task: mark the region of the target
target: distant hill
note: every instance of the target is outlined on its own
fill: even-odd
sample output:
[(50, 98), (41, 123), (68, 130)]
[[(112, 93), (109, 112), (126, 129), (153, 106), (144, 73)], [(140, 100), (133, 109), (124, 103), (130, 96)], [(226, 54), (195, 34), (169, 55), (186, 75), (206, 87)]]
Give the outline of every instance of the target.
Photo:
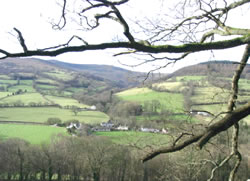
[[(102, 65), (90, 65), (74, 64), (62, 62), (54, 60), (45, 60), (34, 58), (9, 58), (0, 61), (0, 74), (12, 76), (18, 76), (19, 78), (23, 78), (29, 76), (30, 78), (33, 76), (39, 77), (50, 78), (54, 79), (53, 74), (58, 71), (62, 74), (70, 74), (71, 78), (81, 77), (89, 82), (93, 83), (100, 82), (102, 88), (105, 83), (105, 87), (111, 87), (126, 88), (137, 85), (139, 82), (137, 78), (139, 76), (143, 73), (134, 72), (124, 69), (112, 66)], [(57, 76), (56, 79), (60, 82), (65, 82), (66, 80)], [(96, 87), (94, 84), (92, 87)]]
[(140, 77), (144, 75), (143, 73), (135, 72), (121, 68), (113, 66), (107, 65), (86, 64), (75, 64), (63, 62), (55, 60), (49, 60), (48, 62), (59, 67), (68, 69), (94, 76), (103, 77), (101, 78), (107, 79), (114, 82), (119, 86), (124, 87), (134, 86), (140, 83), (140, 82), (137, 77)]
[[(207, 75), (223, 77), (232, 77), (236, 68), (237, 67), (239, 63), (238, 62), (226, 61), (210, 61), (186, 67), (180, 69), (168, 76), (169, 77), (183, 76), (194, 75)], [(248, 64), (245, 68), (243, 72), (241, 77), (244, 78), (250, 79), (250, 65)]]

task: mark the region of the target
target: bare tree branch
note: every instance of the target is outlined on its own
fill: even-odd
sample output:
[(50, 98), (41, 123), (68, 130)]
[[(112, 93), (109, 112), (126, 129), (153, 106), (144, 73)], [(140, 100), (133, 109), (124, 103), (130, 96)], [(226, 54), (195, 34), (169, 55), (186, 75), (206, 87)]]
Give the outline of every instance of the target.
[(61, 15), (60, 19), (58, 23), (53, 25), (52, 27), (53, 29), (57, 29), (62, 30), (66, 25), (67, 21), (66, 16), (66, 11), (65, 13), (66, 9), (67, 0), (63, 0), (62, 14)]
[[(19, 42), (22, 47), (24, 51), (25, 54), (28, 50), (27, 47), (25, 43), (25, 41), (22, 34), (17, 28), (13, 28), (18, 34), (18, 38)], [(4, 52), (3, 49), (2, 52)]]
[[(236, 124), (242, 119), (249, 115), (250, 113), (250, 102), (241, 107), (231, 111), (227, 114), (219, 121), (210, 125), (205, 131), (199, 134), (194, 135), (187, 139), (186, 139), (180, 143), (165, 147), (155, 150), (151, 153), (147, 154), (143, 159), (143, 163), (144, 162), (151, 159), (160, 154), (174, 152), (182, 149), (196, 142), (197, 142), (197, 147), (201, 149), (211, 138), (215, 136), (221, 132), (226, 130), (232, 126)], [(241, 61), (243, 64), (248, 60), (250, 52), (250, 46), (248, 45), (247, 45)], [(238, 72), (235, 77), (236, 80), (243, 70), (244, 66), (242, 67), (240, 63), (239, 69), (243, 69), (235, 72)], [(179, 137), (178, 142), (180, 139)]]
[(174, 53), (197, 52), (207, 50), (217, 50), (231, 48), (250, 43), (250, 36), (248, 35), (249, 36), (245, 36), (228, 40), (214, 42), (206, 43), (192, 43), (174, 46), (175, 45), (168, 45), (148, 46), (135, 42), (134, 43), (126, 42), (103, 43), (99, 44), (93, 44), (77, 46), (64, 47), (56, 50), (46, 51), (41, 51), (41, 49), (37, 50), (28, 50), (27, 52), (21, 53), (13, 53), (5, 54), (5, 50), (0, 49), (0, 51), (8, 57), (17, 57), (40, 56), (56, 56), (64, 53), (73, 52), (82, 52), (90, 50), (98, 50), (123, 48), (127, 48), (135, 50), (139, 52), (158, 53)]

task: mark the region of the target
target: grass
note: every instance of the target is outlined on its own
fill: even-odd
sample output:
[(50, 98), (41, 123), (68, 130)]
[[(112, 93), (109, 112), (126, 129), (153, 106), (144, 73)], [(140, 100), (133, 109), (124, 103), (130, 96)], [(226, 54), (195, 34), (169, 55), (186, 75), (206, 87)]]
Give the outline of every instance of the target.
[(177, 78), (176, 76), (176, 81), (179, 81), (177, 82), (182, 81), (190, 81), (191, 80), (198, 81), (206, 77), (207, 76), (178, 76)]
[(28, 85), (32, 86), (33, 82), (33, 80), (20, 80), (20, 84), (23, 85)]
[(148, 88), (133, 88), (135, 89), (130, 89), (117, 94), (116, 95), (123, 100), (128, 101), (140, 102), (143, 106), (145, 102), (154, 100), (158, 100), (163, 107), (173, 112), (181, 112), (183, 109), (183, 98), (182, 94), (172, 93), (163, 92), (159, 92), (152, 90)]
[(244, 79), (240, 79), (239, 84), (239, 88), (242, 89), (249, 89), (250, 91), (250, 80)]
[(109, 138), (115, 143), (129, 145), (135, 145), (141, 147), (145, 147), (146, 145), (157, 146), (167, 144), (169, 141), (169, 136), (163, 134), (149, 133), (145, 132), (129, 131), (113, 131), (109, 132), (96, 132), (93, 134), (100, 136), (105, 136)]
[(161, 83), (153, 84), (153, 87), (160, 88), (162, 88), (164, 90), (175, 91), (179, 91), (183, 86), (181, 82), (165, 82)]
[(4, 79), (0, 80), (0, 84), (9, 84), (14, 85), (12, 84), (17, 84), (17, 80), (2, 80)]
[[(9, 92), (0, 92), (0, 98), (6, 97), (7, 96), (12, 94)], [(0, 100), (0, 102), (1, 102), (1, 101)]]
[(229, 90), (225, 89), (218, 88), (213, 86), (208, 86), (210, 87), (201, 87), (195, 88), (195, 93), (192, 97), (191, 99), (196, 103), (205, 103), (216, 102), (220, 102), (227, 101), (229, 96)]
[(44, 78), (40, 78), (36, 80), (36, 83), (39, 84), (39, 83), (42, 84), (53, 84), (57, 85), (58, 83), (56, 81), (49, 79)]
[(104, 113), (96, 111), (84, 111), (80, 112), (75, 116), (73, 112), (71, 110), (67, 109), (62, 109), (54, 107), (45, 107), (23, 108), (19, 107), (21, 108), (1, 108), (0, 111), (0, 120), (11, 121), (20, 121), (35, 122), (39, 122), (43, 123), (47, 121), (49, 117), (50, 118), (55, 117), (60, 118), (63, 122), (74, 119), (78, 120), (81, 122), (91, 124), (97, 124), (103, 122), (109, 121), (109, 117)]
[(42, 103), (43, 104), (47, 102), (49, 102), (43, 98), (41, 94), (37, 93), (23, 93), (25, 94), (21, 94), (7, 97), (4, 99), (0, 101), (0, 103), (8, 103), (10, 104), (15, 102), (20, 101), (26, 105), (27, 105), (32, 102), (38, 103)]
[(88, 105), (82, 104), (77, 101), (77, 100), (70, 98), (61, 97), (53, 96), (45, 96), (46, 98), (50, 100), (56, 104), (58, 104), (63, 107), (66, 106), (76, 106), (82, 108), (90, 107)]
[(4, 139), (3, 140), (11, 138), (20, 138), (25, 140), (32, 144), (50, 143), (52, 136), (59, 134), (67, 134), (65, 128), (48, 126), (33, 125), (15, 124), (0, 124), (0, 139)]
[(73, 93), (81, 91), (82, 92), (87, 92), (87, 89), (82, 87), (83, 88), (78, 89), (80, 88), (72, 87), (68, 87), (70, 88), (65, 89), (66, 91), (73, 92)]
[(36, 84), (37, 88), (42, 89), (51, 90), (58, 89), (58, 86), (52, 85), (51, 85), (37, 84), (37, 86)]
[[(7, 75), (0, 75), (0, 79), (10, 79), (11, 78)], [(1, 81), (2, 80), (0, 80), (0, 81)]]
[(27, 90), (25, 91), (30, 92), (35, 92), (35, 89), (31, 86), (33, 85), (28, 85), (24, 84), (26, 85), (18, 85), (9, 87), (8, 90), (10, 92), (15, 92), (19, 90), (20, 89), (23, 91)]
[(66, 80), (72, 80), (74, 77), (68, 72), (63, 71), (55, 70), (56, 71), (45, 73), (50, 76), (55, 77), (58, 79), (64, 80), (68, 81)]

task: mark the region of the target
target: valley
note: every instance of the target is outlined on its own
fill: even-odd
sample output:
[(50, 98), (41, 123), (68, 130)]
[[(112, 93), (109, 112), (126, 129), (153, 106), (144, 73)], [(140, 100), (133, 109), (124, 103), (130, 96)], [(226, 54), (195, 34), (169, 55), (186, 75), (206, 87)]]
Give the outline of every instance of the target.
[[(223, 64), (199, 64), (192, 67), (186, 67), (181, 71), (161, 77), (155, 80), (149, 78), (145, 84), (131, 81), (133, 76), (141, 76), (145, 74), (126, 72), (126, 70), (117, 69), (113, 72), (110, 66), (107, 72), (100, 72), (102, 68), (93, 66), (87, 71), (79, 66), (50, 61), (31, 59), (8, 59), (0, 61), (0, 142), (4, 148), (13, 149), (11, 145), (16, 145), (25, 153), (30, 151), (31, 158), (26, 158), (39, 162), (38, 170), (43, 163), (32, 156), (32, 154), (44, 154), (44, 160), (48, 159), (45, 154), (53, 155), (53, 164), (61, 163), (59, 157), (67, 157), (65, 164), (80, 164), (85, 163), (81, 159), (106, 159), (107, 169), (111, 169), (114, 163), (125, 155), (124, 161), (130, 160), (129, 164), (144, 173), (143, 167), (135, 161), (144, 154), (156, 149), (172, 144), (173, 140), (180, 138), (180, 134), (186, 135), (185, 130), (190, 129), (194, 132), (201, 132), (212, 122), (218, 121), (226, 110), (231, 88), (231, 74), (220, 74), (219, 70), (231, 70), (231, 63), (228, 68)], [(250, 85), (249, 72), (248, 68), (239, 83), (239, 92), (236, 107), (250, 101)], [(249, 155), (248, 144), (248, 139), (250, 120), (250, 115), (239, 123), (243, 130), (241, 134), (242, 152), (245, 156)], [(163, 160), (169, 163), (176, 162), (183, 162), (183, 156), (187, 154), (185, 150), (175, 154), (175, 158), (164, 156), (152, 161), (152, 165)], [(195, 160), (203, 156), (209, 159), (209, 155), (204, 149), (198, 157), (192, 147), (187, 150), (190, 160)], [(223, 148), (226, 147), (225, 142), (229, 133), (224, 133), (213, 141)], [(52, 180), (59, 180), (60, 172), (54, 168)], [(40, 179), (40, 173), (44, 173), (43, 178), (50, 178), (46, 171), (37, 171)], [(69, 152), (76, 157), (80, 155), (78, 160), (68, 155)], [(112, 73), (119, 78), (113, 80), (110, 76)], [(205, 76), (206, 68), (212, 69)], [(103, 167), (99, 161), (95, 167)], [(213, 147), (211, 152), (217, 152), (217, 148)], [(8, 177), (0, 174), (1, 179)], [(137, 175), (128, 170), (128, 174)], [(60, 165), (64, 170), (66, 165)], [(92, 164), (91, 160), (88, 160), (88, 164)], [(75, 174), (73, 169), (70, 174)], [(90, 166), (84, 165), (84, 169)], [(250, 163), (244, 162), (245, 166)], [(169, 169), (167, 165), (163, 167)], [(88, 169), (87, 173), (92, 173)], [(65, 170), (65, 179), (67, 174)]]
[[(118, 92), (124, 88), (124, 86), (120, 87), (115, 83), (111, 83), (108, 76), (100, 72), (100, 67), (95, 68), (90, 66), (68, 64), (55, 61), (51, 61), (19, 59), (9, 59), (1, 62), (0, 89), (0, 122), (18, 122), (47, 124), (48, 119), (53, 118), (59, 119), (62, 123), (74, 120), (92, 127), (101, 123), (111, 120), (116, 125), (125, 125), (129, 127), (129, 130), (136, 130), (141, 127), (160, 129), (175, 129), (176, 125), (182, 122), (202, 123), (211, 120), (211, 117), (216, 115), (226, 110), (227, 103), (230, 93), (230, 78), (226, 74), (221, 77), (210, 78), (214, 72), (210, 70), (209, 75), (199, 75), (197, 69), (205, 70), (206, 64), (197, 65), (195, 68), (190, 67), (184, 68), (180, 75), (176, 72), (161, 79), (143, 86), (139, 84), (134, 88), (135, 82), (131, 84), (132, 88)], [(241, 79), (240, 84), (239, 105), (250, 100), (250, 80), (246, 79)], [(86, 67), (90, 67), (90, 71), (99, 72), (98, 74), (84, 74)], [(122, 71), (123, 79), (117, 82), (126, 82), (126, 77), (125, 70), (116, 69)], [(244, 121), (250, 125), (250, 119), (248, 116)], [(12, 136), (4, 136), (5, 132), (0, 133), (3, 138)], [(222, 64), (218, 68), (220, 69), (226, 65)], [(187, 72), (187, 76), (183, 76), (183, 72)], [(208, 66), (211, 70), (214, 64)], [(91, 111), (91, 106), (96, 107)], [(217, 120), (221, 117), (217, 115)], [(136, 72), (134, 76), (139, 75)], [(100, 100), (94, 100), (95, 97)], [(27, 125), (18, 125), (21, 127)], [(84, 67), (83, 71), (80, 67)]]

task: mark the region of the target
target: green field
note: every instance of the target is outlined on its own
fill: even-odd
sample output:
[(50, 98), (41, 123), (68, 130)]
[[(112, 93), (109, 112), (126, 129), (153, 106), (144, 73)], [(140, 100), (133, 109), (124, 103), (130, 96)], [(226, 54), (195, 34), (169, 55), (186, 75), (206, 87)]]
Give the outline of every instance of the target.
[(17, 80), (8, 80), (2, 79), (1, 81), (0, 79), (0, 83), (3, 84), (8, 84), (12, 85), (13, 84), (17, 84)]
[(173, 91), (178, 91), (182, 89), (184, 88), (182, 87), (184, 87), (182, 82), (161, 82), (163, 83), (159, 83), (153, 84), (153, 87), (155, 87), (159, 89), (159, 88), (164, 90)]
[[(5, 75), (1, 74), (0, 77), (0, 79), (6, 79), (6, 80), (11, 78), (7, 75)], [(0, 82), (1, 82), (1, 81), (0, 80)]]
[(223, 102), (228, 101), (230, 94), (229, 90), (225, 89), (217, 88), (219, 87), (210, 86), (208, 87), (199, 87), (195, 88), (195, 92), (192, 96), (191, 98), (193, 102), (198, 103), (204, 103), (219, 102)]
[(192, 80), (195, 81), (199, 81), (206, 77), (207, 76), (178, 76), (177, 78), (176, 76), (176, 81), (188, 81)]
[(68, 106), (76, 106), (82, 108), (86, 108), (90, 106), (83, 104), (82, 104), (77, 101), (77, 100), (70, 98), (61, 97), (55, 96), (48, 96), (50, 95), (46, 96), (45, 97), (56, 104), (58, 104), (63, 107)]
[(63, 71), (58, 70), (54, 70), (56, 71), (45, 73), (48, 75), (52, 77), (54, 77), (58, 79), (64, 80), (65, 81), (70, 80), (74, 78), (71, 74), (71, 73)]
[(36, 78), (36, 83), (39, 84), (51, 84), (58, 85), (58, 84), (55, 80), (43, 78), (38, 78), (37, 80)]
[(36, 87), (40, 89), (52, 90), (57, 89), (58, 89), (58, 86), (52, 85), (51, 85), (37, 84)]
[(61, 127), (44, 126), (36, 125), (13, 124), (12, 124), (0, 124), (0, 139), (4, 139), (3, 140), (11, 138), (18, 138), (23, 139), (27, 141), (32, 144), (38, 144), (45, 143), (49, 143), (52, 137), (58, 134), (61, 134), (66, 135), (66, 129)]
[(131, 145), (131, 146), (135, 145), (141, 147), (145, 147), (146, 145), (157, 146), (167, 144), (169, 141), (170, 137), (167, 135), (156, 133), (152, 133), (132, 131), (113, 131), (109, 132), (96, 132), (93, 134), (100, 136), (104, 136), (109, 138), (114, 142), (120, 144)]
[(23, 85), (27, 85), (32, 86), (33, 82), (33, 80), (20, 80), (20, 83), (19, 84)]
[(11, 96), (9, 96), (4, 99), (1, 100), (0, 103), (7, 103), (12, 104), (18, 101), (20, 101), (26, 105), (30, 105), (28, 104), (32, 102), (44, 104), (48, 102), (48, 101), (44, 99), (40, 93), (24, 93), (22, 94)]
[(22, 91), (31, 92), (35, 92), (35, 89), (31, 86), (33, 85), (29, 85), (23, 84), (22, 85), (18, 85), (9, 87), (8, 90), (10, 92), (15, 92), (19, 90), (20, 88)]
[(239, 84), (240, 85), (239, 88), (242, 89), (246, 89), (250, 90), (250, 80), (242, 79), (240, 79)]
[(133, 88), (135, 89), (130, 89), (117, 94), (116, 95), (123, 100), (128, 101), (140, 102), (142, 105), (148, 101), (158, 100), (162, 106), (166, 109), (176, 113), (177, 112), (182, 112), (183, 110), (183, 96), (182, 94), (163, 92), (159, 92), (152, 90), (148, 88)]
[[(3, 98), (11, 94), (12, 93), (6, 92), (0, 92), (0, 98)], [(0, 102), (1, 102), (1, 101), (0, 100)]]
[(36, 107), (32, 108), (26, 107), (28, 108), (0, 108), (0, 120), (9, 121), (20, 121), (35, 122), (39, 122), (43, 123), (47, 121), (49, 119), (47, 118), (52, 118), (56, 117), (61, 119), (63, 122), (74, 119), (84, 123), (93, 124), (95, 124), (108, 121), (109, 117), (104, 113), (96, 111), (83, 111), (79, 112), (75, 117), (74, 113), (71, 110), (67, 109), (63, 109), (52, 107)]

